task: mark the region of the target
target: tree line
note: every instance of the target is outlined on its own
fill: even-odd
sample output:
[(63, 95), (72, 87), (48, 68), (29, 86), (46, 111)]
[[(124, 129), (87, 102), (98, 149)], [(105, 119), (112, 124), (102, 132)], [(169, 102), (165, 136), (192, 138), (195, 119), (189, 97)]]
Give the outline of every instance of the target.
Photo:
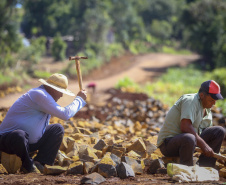
[[(210, 70), (216, 68), (226, 66), (226, 0), (138, 0), (77, 0), (72, 0), (68, 1), (60, 0), (53, 0), (49, 1), (41, 0), (0, 0), (0, 68), (12, 68), (18, 59), (24, 59), (29, 61), (38, 62), (41, 56), (45, 55), (48, 38), (53, 38), (54, 45), (51, 49), (51, 54), (56, 56), (56, 60), (64, 60), (66, 47), (62, 37), (67, 35), (72, 37), (71, 45), (75, 54), (82, 54), (88, 56), (91, 60), (90, 69), (97, 67), (104, 62), (109, 61), (110, 57), (121, 55), (125, 51), (129, 51), (135, 54), (150, 52), (160, 52), (163, 46), (172, 47), (176, 49), (186, 48), (201, 55)], [(26, 47), (21, 43), (24, 38), (30, 39), (30, 46)], [(20, 9), (16, 6), (20, 4)]]

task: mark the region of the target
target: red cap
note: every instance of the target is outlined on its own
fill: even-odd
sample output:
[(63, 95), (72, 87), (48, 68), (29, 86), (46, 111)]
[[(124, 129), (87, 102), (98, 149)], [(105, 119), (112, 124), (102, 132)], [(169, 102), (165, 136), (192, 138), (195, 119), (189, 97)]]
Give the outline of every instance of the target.
[(219, 84), (213, 80), (210, 80), (203, 82), (201, 85), (200, 89), (204, 90), (206, 93), (210, 94), (211, 97), (216, 100), (223, 99), (223, 96), (221, 95), (220, 88)]

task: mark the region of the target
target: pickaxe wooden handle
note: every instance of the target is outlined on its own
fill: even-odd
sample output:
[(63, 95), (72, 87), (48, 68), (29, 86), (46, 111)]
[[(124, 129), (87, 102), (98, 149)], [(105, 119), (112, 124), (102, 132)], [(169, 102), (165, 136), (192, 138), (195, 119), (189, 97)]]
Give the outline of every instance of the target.
[[(214, 153), (214, 157), (213, 155), (214, 158), (222, 160), (226, 162), (226, 157), (220, 154)], [(198, 152), (202, 153), (202, 150), (198, 147), (197, 147), (194, 149)]]
[(76, 65), (77, 75), (79, 83), (79, 87), (81, 91), (83, 89), (82, 82), (82, 76), (80, 68), (80, 63), (79, 59), (88, 59), (88, 57), (83, 57), (75, 56), (73, 57), (69, 57), (69, 60), (75, 60)]

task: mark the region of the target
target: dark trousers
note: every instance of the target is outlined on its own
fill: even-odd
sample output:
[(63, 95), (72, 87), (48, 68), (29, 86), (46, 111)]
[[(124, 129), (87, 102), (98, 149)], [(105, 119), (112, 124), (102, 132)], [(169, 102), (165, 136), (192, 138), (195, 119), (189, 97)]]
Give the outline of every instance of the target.
[[(185, 165), (192, 166), (193, 164), (193, 156), (197, 143), (196, 139), (194, 135), (189, 133), (184, 133), (178, 135), (174, 137), (167, 138), (165, 139), (163, 144), (161, 144), (159, 148), (164, 156), (169, 157), (180, 157), (180, 163)], [(219, 153), (221, 145), (225, 135), (225, 131), (223, 127), (219, 126), (212, 126), (214, 127), (209, 127), (204, 130), (201, 134), (200, 137), (212, 148), (215, 153)], [(198, 162), (200, 166), (207, 167), (214, 167), (216, 162), (216, 159), (212, 157), (207, 157), (202, 154), (201, 154)]]
[(43, 135), (36, 144), (29, 144), (28, 142), (29, 136), (25, 131), (21, 130), (15, 130), (9, 133), (4, 134), (0, 136), (0, 151), (2, 151), (9, 154), (15, 154), (20, 157), (22, 161), (22, 165), (25, 169), (29, 170), (31, 169), (33, 164), (33, 160), (29, 155), (29, 153), (38, 150), (38, 152), (34, 160), (44, 164), (52, 165), (53, 164), (60, 146), (63, 138), (64, 132), (64, 128), (59, 124), (52, 124), (47, 126), (45, 131)]

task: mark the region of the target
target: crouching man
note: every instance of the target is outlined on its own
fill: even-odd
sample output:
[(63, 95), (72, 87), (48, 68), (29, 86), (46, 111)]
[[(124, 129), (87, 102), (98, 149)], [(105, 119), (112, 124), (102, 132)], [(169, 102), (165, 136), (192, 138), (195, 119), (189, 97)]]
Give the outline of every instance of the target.
[[(61, 74), (55, 73), (46, 80), (40, 79), (38, 80), (43, 84), (36, 88), (30, 90), (19, 98), (16, 101), (8, 111), (0, 127), (0, 151), (10, 154), (15, 154), (21, 158), (22, 162), (22, 172), (27, 173), (34, 172), (38, 173), (43, 169), (45, 164), (53, 165), (55, 159), (63, 138), (64, 132), (64, 128), (59, 124), (49, 124), (49, 122), (51, 115), (64, 120), (67, 120), (75, 115), (86, 103), (85, 101), (87, 94), (85, 90), (80, 91), (72, 102), (72, 103), (65, 107), (62, 107), (56, 103), (63, 95), (63, 93), (71, 96), (75, 96), (71, 91), (67, 89), (68, 85), (68, 81), (67, 77)], [(39, 150), (34, 160), (29, 155), (28, 153)]]
[(163, 125), (158, 136), (157, 145), (160, 149), (163, 155), (170, 157), (180, 157), (180, 163), (185, 165), (192, 166), (193, 164), (193, 155), (196, 146), (200, 147), (203, 153), (200, 156), (198, 162), (200, 166), (207, 167), (214, 167), (217, 159), (213, 158), (214, 152), (219, 153), (221, 145), (225, 135), (223, 127), (219, 126), (212, 126), (212, 118), (211, 107), (215, 105), (216, 101), (223, 98), (220, 92), (220, 87), (214, 80), (210, 80), (202, 83), (198, 93), (192, 94), (186, 94), (182, 96), (178, 100), (169, 111), (165, 119), (164, 125)]

